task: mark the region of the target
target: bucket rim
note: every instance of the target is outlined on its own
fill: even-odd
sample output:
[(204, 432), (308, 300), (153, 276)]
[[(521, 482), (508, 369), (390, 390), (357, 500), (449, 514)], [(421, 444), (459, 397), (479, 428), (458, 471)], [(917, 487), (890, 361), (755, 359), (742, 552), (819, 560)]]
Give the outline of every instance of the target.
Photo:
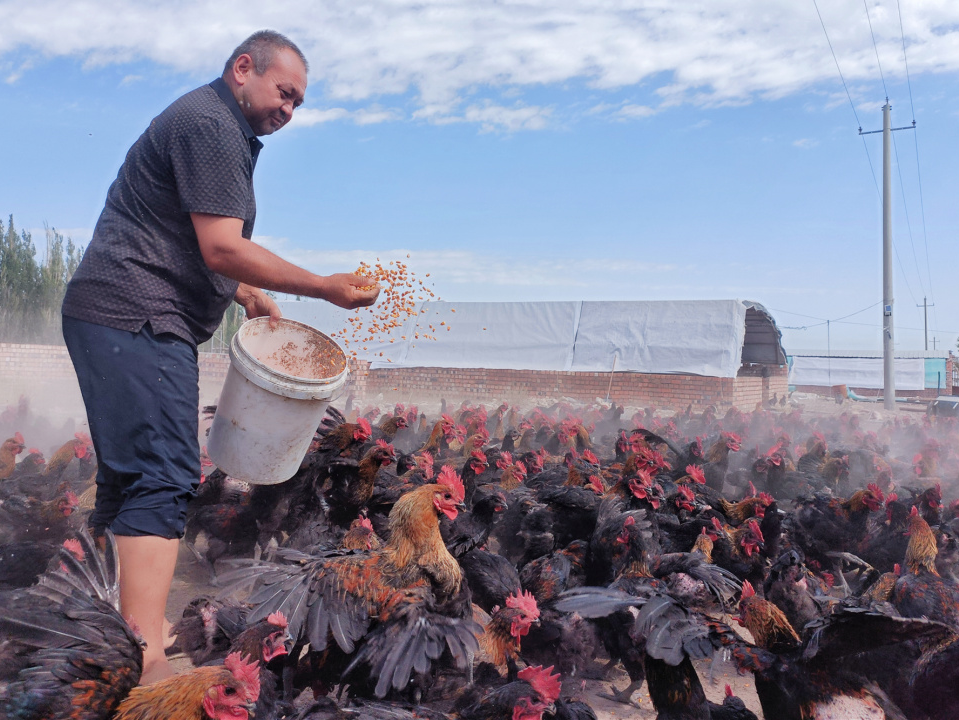
[(280, 378), (285, 381), (304, 385), (312, 389), (317, 387), (331, 385), (336, 383), (349, 373), (349, 359), (343, 349), (333, 338), (314, 327), (302, 322), (282, 317), (278, 320), (282, 324), (297, 327), (310, 333), (319, 335), (330, 343), (342, 355), (344, 362), (344, 369), (338, 374), (324, 378), (312, 378), (286, 373), (268, 366), (252, 354), (243, 344), (241, 334), (245, 329), (250, 330), (256, 325), (269, 324), (270, 318), (264, 316), (251, 319), (244, 322), (233, 336), (230, 349), (232, 354), (235, 346), (237, 351), (242, 351), (243, 357), (270, 375)]

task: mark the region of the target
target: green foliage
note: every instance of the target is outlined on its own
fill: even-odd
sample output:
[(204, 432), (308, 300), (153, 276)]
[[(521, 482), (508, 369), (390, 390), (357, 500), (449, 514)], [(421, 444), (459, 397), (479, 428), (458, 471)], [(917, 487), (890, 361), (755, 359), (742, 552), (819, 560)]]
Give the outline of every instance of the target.
[(38, 261), (36, 249), (30, 232), (16, 230), (12, 214), (6, 226), (0, 220), (0, 342), (12, 342), (50, 344), (62, 344), (60, 308), (67, 283), (79, 264), (83, 250), (55, 229), (45, 227), (45, 250), (42, 258)]
[(198, 349), (202, 352), (228, 352), (233, 337), (246, 318), (244, 309), (236, 303), (232, 303), (227, 309), (219, 326), (210, 340), (200, 345)]

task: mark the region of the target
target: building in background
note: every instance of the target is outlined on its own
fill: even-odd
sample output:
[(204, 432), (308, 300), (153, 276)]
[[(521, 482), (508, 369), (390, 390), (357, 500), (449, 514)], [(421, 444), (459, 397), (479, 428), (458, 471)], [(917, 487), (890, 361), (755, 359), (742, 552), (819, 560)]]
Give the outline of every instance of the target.
[[(883, 380), (883, 358), (880, 351), (875, 354), (835, 351), (797, 351), (789, 353), (788, 360), (790, 389), (821, 394), (833, 394), (843, 387), (855, 396), (873, 399), (882, 396)], [(940, 395), (959, 394), (959, 368), (951, 351), (897, 351), (895, 357), (895, 382), (897, 398), (932, 399)]]

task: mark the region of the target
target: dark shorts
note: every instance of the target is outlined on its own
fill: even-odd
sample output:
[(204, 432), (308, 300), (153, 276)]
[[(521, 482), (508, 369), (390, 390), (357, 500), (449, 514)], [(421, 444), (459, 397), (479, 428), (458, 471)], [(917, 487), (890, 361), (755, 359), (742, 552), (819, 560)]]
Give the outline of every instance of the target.
[(178, 538), (183, 536), (187, 505), (199, 485), (200, 465), (198, 436), (199, 374), (195, 348), (181, 338), (170, 334), (153, 335), (148, 323), (139, 333), (118, 330), (63, 316), (63, 334), (80, 384), (98, 464), (96, 506), (87, 523), (97, 531), (109, 527), (116, 535)]

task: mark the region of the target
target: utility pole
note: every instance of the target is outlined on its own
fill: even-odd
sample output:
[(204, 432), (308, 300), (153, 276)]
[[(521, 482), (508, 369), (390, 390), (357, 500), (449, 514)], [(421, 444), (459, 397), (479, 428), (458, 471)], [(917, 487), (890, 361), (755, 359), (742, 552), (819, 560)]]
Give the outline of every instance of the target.
[(883, 130), (864, 132), (860, 129), (860, 135), (882, 132), (883, 136), (883, 268), (883, 328), (884, 410), (895, 410), (894, 339), (893, 307), (894, 303), (892, 273), (892, 214), (891, 203), (892, 199), (891, 146), (891, 132), (895, 130), (915, 129), (915, 120), (911, 127), (891, 128), (890, 115), (892, 109), (887, 97), (883, 109)]
[(924, 331), (925, 345), (925, 349), (927, 352), (929, 348), (928, 327), (928, 307), (933, 307), (936, 305), (927, 305), (927, 299), (928, 298), (924, 297), (924, 301), (921, 306), (917, 304), (917, 307), (923, 307), (924, 311)]

